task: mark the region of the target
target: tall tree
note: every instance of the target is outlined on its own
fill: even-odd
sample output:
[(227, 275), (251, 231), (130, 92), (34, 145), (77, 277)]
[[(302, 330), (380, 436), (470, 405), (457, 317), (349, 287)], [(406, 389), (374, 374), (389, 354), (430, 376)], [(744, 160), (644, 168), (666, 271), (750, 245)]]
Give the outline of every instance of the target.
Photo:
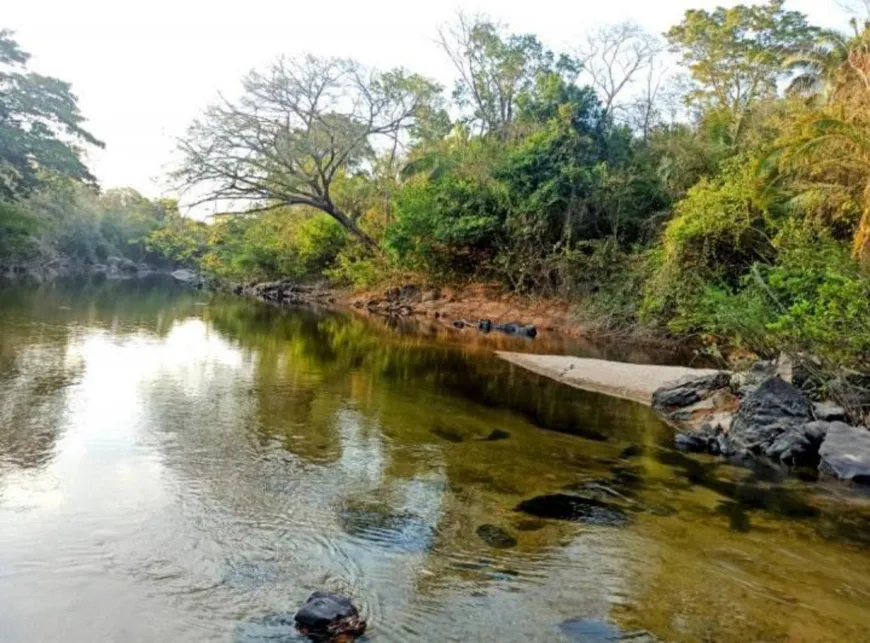
[(803, 13), (783, 9), (784, 0), (771, 0), (765, 5), (738, 5), (731, 8), (720, 7), (710, 12), (703, 10), (689, 10), (681, 23), (673, 27), (665, 34), (674, 52), (679, 54), (683, 63), (688, 66), (696, 85), (686, 98), (708, 109), (718, 110), (728, 115), (731, 122), (731, 135), (735, 139), (739, 136), (745, 115), (757, 101), (775, 96), (779, 83), (788, 73), (783, 64), (789, 52), (813, 44), (819, 30), (809, 24)]
[(424, 78), (398, 70), (382, 73), (365, 68), (353, 60), (309, 57), (298, 59), (279, 59), (265, 72), (252, 72), (243, 80), (243, 94), (237, 101), (224, 100), (208, 108), (202, 118), (195, 121), (179, 144), (184, 160), (175, 175), (182, 185), (202, 191), (196, 203), (213, 202), (231, 210), (241, 204), (245, 209), (269, 210), (285, 206), (309, 206), (325, 212), (365, 244), (373, 248), (374, 243), (358, 224), (362, 213), (350, 203), (344, 203), (333, 187), (350, 173), (367, 171), (379, 143), (390, 146), (412, 127), (421, 113), (432, 113), (432, 104), (438, 101), (440, 88)]
[(0, 29), (0, 199), (17, 199), (32, 191), (46, 172), (56, 172), (84, 182), (95, 183), (94, 179), (82, 161), (79, 142), (103, 147), (101, 143), (82, 126), (84, 119), (78, 108), (77, 99), (68, 83), (29, 71), (27, 65), (30, 55), (22, 50), (14, 39), (11, 31)]
[(517, 113), (517, 100), (535, 87), (537, 77), (542, 73), (560, 72), (577, 75), (578, 62), (566, 56), (556, 57), (552, 51), (547, 50), (535, 36), (528, 34), (507, 34), (501, 26), (482, 18), (470, 18), (460, 13), (455, 23), (439, 30), (439, 44), (451, 60), (459, 75), (454, 91), (454, 97), (458, 104), (470, 111), (467, 120), (481, 135), (492, 135), (502, 140), (507, 140)]
[(790, 94), (821, 98), (823, 102), (833, 99), (838, 87), (847, 84), (849, 75), (860, 73), (860, 66), (854, 70), (849, 62), (857, 60), (854, 55), (850, 57), (850, 53), (859, 48), (868, 38), (868, 26), (866, 22), (862, 31), (855, 19), (850, 22), (855, 33), (849, 34), (834, 30), (822, 30), (814, 42), (791, 53), (784, 63), (787, 70), (797, 73), (787, 88)]

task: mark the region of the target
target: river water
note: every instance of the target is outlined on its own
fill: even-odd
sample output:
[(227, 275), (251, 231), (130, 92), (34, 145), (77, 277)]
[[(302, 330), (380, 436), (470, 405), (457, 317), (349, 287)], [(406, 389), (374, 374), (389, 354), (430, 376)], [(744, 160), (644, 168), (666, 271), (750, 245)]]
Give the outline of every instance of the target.
[[(438, 339), (339, 314), (281, 310), (148, 281), (3, 289), (0, 301), (0, 642), (291, 641), (294, 635), (269, 626), (269, 615), (290, 613), (316, 588), (350, 594), (368, 618), (370, 641), (594, 641), (640, 631), (673, 641), (861, 641), (870, 629), (870, 511), (861, 490), (686, 456), (667, 448), (669, 431), (642, 406), (562, 387), (493, 359), (488, 345)], [(562, 511), (565, 495), (599, 499), (603, 513), (585, 517)]]

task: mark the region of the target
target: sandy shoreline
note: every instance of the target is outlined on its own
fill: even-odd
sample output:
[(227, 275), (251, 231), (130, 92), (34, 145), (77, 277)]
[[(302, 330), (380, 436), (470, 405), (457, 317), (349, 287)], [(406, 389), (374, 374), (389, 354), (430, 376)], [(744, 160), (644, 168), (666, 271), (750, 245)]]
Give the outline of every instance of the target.
[(497, 351), (496, 353), (500, 358), (538, 374), (580, 389), (606, 394), (634, 401), (648, 406), (651, 405), (653, 392), (664, 385), (687, 375), (703, 375), (718, 372), (712, 369), (702, 369), (674, 366), (643, 365), (558, 355), (542, 355)]

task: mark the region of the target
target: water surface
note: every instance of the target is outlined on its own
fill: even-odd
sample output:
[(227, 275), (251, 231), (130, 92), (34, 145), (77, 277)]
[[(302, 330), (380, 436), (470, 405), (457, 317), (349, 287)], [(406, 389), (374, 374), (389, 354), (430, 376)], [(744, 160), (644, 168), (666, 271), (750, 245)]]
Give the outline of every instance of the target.
[[(642, 406), (556, 385), (491, 358), (486, 345), (449, 343), (339, 314), (281, 310), (145, 281), (0, 290), (0, 640), (7, 642), (260, 641), (266, 615), (290, 612), (314, 589), (326, 588), (351, 594), (370, 620), (370, 641), (591, 641), (640, 630), (674, 641), (859, 641), (870, 631), (870, 517), (862, 491), (685, 456), (668, 448), (669, 431)], [(541, 496), (593, 498), (610, 509), (577, 522), (545, 514), (562, 502), (524, 502)]]

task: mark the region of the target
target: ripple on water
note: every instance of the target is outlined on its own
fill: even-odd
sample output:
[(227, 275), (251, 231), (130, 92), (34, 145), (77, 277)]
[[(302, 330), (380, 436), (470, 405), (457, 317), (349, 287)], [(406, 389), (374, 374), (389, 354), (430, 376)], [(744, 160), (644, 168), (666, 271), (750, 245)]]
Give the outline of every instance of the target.
[(434, 542), (435, 532), (434, 526), (426, 518), (408, 510), (396, 510), (387, 505), (375, 502), (358, 502), (345, 505), (340, 512), (340, 520), (342, 528), (347, 534), (355, 538), (384, 548), (410, 552), (423, 552), (429, 550)]

